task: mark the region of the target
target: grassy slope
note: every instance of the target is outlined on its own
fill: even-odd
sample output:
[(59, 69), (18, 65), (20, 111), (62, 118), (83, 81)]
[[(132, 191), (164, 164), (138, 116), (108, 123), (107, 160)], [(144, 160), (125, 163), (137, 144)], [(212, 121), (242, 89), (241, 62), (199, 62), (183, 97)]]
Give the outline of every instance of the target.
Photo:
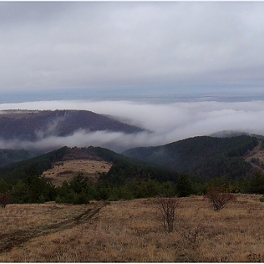
[(64, 181), (69, 181), (75, 176), (81, 173), (83, 177), (87, 177), (90, 183), (95, 183), (99, 180), (100, 173), (107, 173), (113, 165), (109, 162), (94, 160), (78, 159), (76, 160), (69, 160), (61, 162), (56, 162), (52, 164), (52, 168), (43, 172), (42, 176), (48, 180), (56, 186), (61, 186)]
[(72, 148), (64, 147), (59, 149), (36, 157), (26, 160), (11, 164), (6, 166), (0, 167), (0, 176), (6, 180), (11, 181), (15, 181), (20, 178), (24, 177), (30, 173), (37, 175), (41, 175), (44, 171), (49, 170), (54, 162), (69, 160), (80, 159), (85, 159), (107, 161), (105, 162), (113, 163), (126, 158), (110, 150), (98, 147), (78, 148)]
[(86, 211), (92, 206), (97, 206), (97, 203), (86, 206), (60, 205), (51, 203), (40, 205), (36, 204), (26, 205), (8, 205), (5, 210), (0, 210), (0, 218), (6, 220), (2, 222), (2, 233), (7, 234), (19, 229), (22, 233), (31, 230), (46, 230), (43, 234), (39, 233), (30, 239), (6, 252), (0, 252), (0, 262), (138, 262), (260, 262), (264, 261), (263, 245), (264, 241), (264, 230), (262, 226), (264, 214), (264, 204), (259, 201), (260, 195), (237, 195), (237, 201), (229, 204), (219, 212), (213, 211), (210, 204), (201, 197), (180, 198), (177, 210), (175, 230), (169, 234), (164, 231), (157, 207), (154, 199), (146, 199), (112, 202), (91, 218), (78, 224), (71, 226), (67, 229), (48, 231), (50, 227), (64, 221), (70, 220)]

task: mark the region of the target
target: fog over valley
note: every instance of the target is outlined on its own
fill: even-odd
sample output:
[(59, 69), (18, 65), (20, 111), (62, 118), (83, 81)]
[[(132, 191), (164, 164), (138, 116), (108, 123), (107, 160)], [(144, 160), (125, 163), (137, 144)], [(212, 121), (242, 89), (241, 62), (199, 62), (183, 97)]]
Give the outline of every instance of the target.
[[(144, 131), (130, 134), (117, 131), (113, 132), (105, 130), (101, 131), (94, 131), (76, 130), (72, 135), (60, 136), (50, 133), (57, 126), (54, 123), (44, 131), (36, 131), (37, 137), (37, 141), (22, 141), (17, 139), (11, 140), (0, 140), (0, 148), (8, 148), (12, 149), (25, 148), (47, 148), (54, 149), (66, 145), (70, 147), (74, 147), (99, 146), (109, 148), (115, 151), (120, 152), (129, 148), (141, 146), (151, 146), (162, 145), (190, 137), (205, 135), (210, 135), (214, 133), (226, 130), (264, 135), (264, 124), (261, 118), (264, 114), (264, 102), (260, 100), (258, 101), (236, 102), (196, 101), (190, 102), (162, 103), (156, 104), (144, 102), (128, 101), (46, 101), (0, 104), (0, 110), (15, 109), (40, 110), (72, 109), (75, 110), (88, 110), (100, 114), (105, 115), (127, 124), (137, 126), (145, 130)], [(0, 112), (5, 115), (5, 110)]]

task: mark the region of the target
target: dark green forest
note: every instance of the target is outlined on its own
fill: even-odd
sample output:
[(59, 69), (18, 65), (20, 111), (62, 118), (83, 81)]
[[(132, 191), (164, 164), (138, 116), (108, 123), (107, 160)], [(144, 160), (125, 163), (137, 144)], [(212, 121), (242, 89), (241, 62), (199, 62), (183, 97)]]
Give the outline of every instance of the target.
[(16, 162), (18, 162), (24, 160), (29, 159), (36, 156), (40, 155), (41, 153), (40, 151), (26, 150), (20, 149), (22, 150), (20, 150), (1, 149), (0, 150), (0, 167), (3, 166)]
[[(70, 203), (74, 204), (87, 203), (91, 200), (111, 200), (145, 198), (159, 196), (177, 196), (204, 195), (209, 188), (218, 187), (227, 192), (253, 193), (264, 194), (264, 175), (260, 172), (254, 173), (250, 164), (241, 157), (251, 150), (260, 142), (256, 137), (244, 136), (229, 138), (198, 137), (172, 143), (161, 147), (141, 148), (128, 151), (133, 158), (122, 155), (106, 149), (97, 147), (81, 148), (70, 148), (66, 147), (26, 160), (0, 167), (0, 199), (8, 198), (10, 203), (41, 203), (54, 200), (58, 203)], [(85, 158), (83, 157), (112, 162), (113, 166), (108, 173), (101, 173), (98, 182), (94, 184), (89, 183), (81, 173), (73, 178), (70, 182), (64, 182), (61, 187), (56, 187), (41, 176), (42, 172), (50, 168), (53, 162), (68, 158)], [(159, 163), (156, 158), (154, 165), (154, 157), (159, 157)]]
[(251, 172), (251, 166), (241, 157), (244, 155), (255, 147), (259, 141), (256, 137), (244, 135), (228, 138), (220, 138), (205, 136), (190, 138), (171, 143), (166, 145), (154, 147), (136, 148), (128, 150), (123, 153), (126, 156), (155, 165), (174, 171), (199, 176), (203, 178), (210, 179), (213, 177), (220, 177), (225, 176), (231, 179), (238, 179), (246, 176), (246, 174)]

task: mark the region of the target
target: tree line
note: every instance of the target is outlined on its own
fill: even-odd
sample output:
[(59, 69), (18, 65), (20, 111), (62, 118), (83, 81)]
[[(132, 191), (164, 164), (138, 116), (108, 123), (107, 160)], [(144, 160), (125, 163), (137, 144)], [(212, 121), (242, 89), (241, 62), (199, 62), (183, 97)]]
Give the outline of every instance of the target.
[(26, 177), (20, 179), (15, 182), (8, 182), (4, 179), (0, 177), (0, 199), (8, 199), (8, 202), (15, 203), (41, 203), (51, 201), (55, 201), (59, 203), (84, 204), (92, 200), (112, 200), (145, 198), (158, 196), (175, 197), (183, 197), (193, 195), (204, 195), (209, 188), (218, 187), (226, 192), (241, 193), (251, 193), (264, 194), (264, 174), (258, 171), (254, 176), (236, 180), (228, 179), (225, 177), (216, 177), (209, 180), (203, 181), (196, 177), (185, 174), (181, 174), (141, 165), (130, 164), (125, 162), (119, 162), (112, 167), (108, 173), (102, 173), (97, 184), (90, 184), (81, 173), (77, 175), (69, 182), (63, 182), (62, 186), (56, 187), (44, 178), (37, 174), (34, 167), (28, 173)]

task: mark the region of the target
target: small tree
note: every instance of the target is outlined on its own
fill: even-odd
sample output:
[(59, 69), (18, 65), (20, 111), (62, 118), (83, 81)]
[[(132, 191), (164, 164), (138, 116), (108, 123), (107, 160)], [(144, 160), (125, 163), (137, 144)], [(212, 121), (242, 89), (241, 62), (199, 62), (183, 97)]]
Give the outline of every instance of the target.
[(190, 178), (186, 174), (182, 174), (177, 178), (176, 185), (177, 196), (180, 197), (185, 197), (189, 196), (194, 193), (193, 183), (192, 182)]
[(8, 183), (4, 180), (5, 179), (0, 178), (0, 193), (6, 193), (8, 191), (9, 187)]
[(209, 200), (212, 204), (215, 211), (218, 211), (222, 209), (228, 202), (233, 201), (236, 199), (235, 195), (228, 193), (222, 192), (221, 188), (219, 188), (215, 187), (208, 190), (204, 197), (205, 198)]
[(178, 200), (177, 202), (176, 198), (172, 198), (158, 197), (157, 200), (158, 207), (160, 212), (161, 213), (165, 229), (167, 229), (167, 230), (169, 233), (173, 231), (174, 227), (175, 215), (175, 211), (178, 204)]
[(8, 195), (6, 194), (0, 194), (0, 203), (2, 208), (6, 208), (7, 204), (10, 202), (10, 199)]

